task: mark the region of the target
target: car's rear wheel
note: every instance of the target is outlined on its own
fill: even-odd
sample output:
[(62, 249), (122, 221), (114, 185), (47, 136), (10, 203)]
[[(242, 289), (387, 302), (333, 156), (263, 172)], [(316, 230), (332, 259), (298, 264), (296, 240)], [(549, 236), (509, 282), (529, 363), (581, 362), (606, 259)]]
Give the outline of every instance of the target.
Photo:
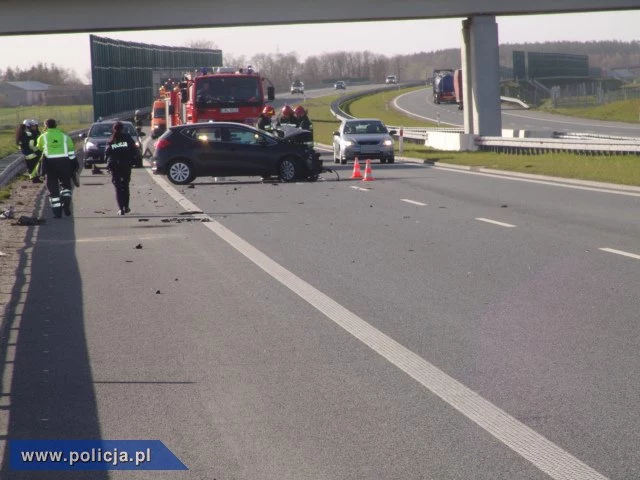
[(387, 159), (387, 163), (393, 163), (395, 162), (395, 158), (393, 157), (391, 157)]
[(282, 181), (286, 182), (290, 182), (294, 180), (298, 177), (298, 167), (295, 162), (293, 158), (287, 157), (280, 161), (278, 168), (278, 176)]
[(167, 169), (167, 176), (170, 181), (175, 184), (181, 185), (190, 183), (195, 177), (192, 167), (188, 161), (184, 160), (175, 160), (170, 163)]

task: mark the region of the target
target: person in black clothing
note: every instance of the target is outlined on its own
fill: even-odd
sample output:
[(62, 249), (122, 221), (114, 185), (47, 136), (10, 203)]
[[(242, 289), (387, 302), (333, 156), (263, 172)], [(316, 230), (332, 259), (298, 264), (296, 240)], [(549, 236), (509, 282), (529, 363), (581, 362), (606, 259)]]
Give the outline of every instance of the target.
[(297, 126), (297, 120), (295, 116), (292, 108), (288, 105), (284, 105), (281, 111), (280, 117), (277, 121), (277, 126), (281, 126), (283, 124), (287, 124)]
[(37, 171), (39, 156), (35, 147), (38, 135), (34, 133), (34, 125), (32, 124), (33, 120), (25, 120), (16, 128), (16, 143), (19, 147), (24, 157), (27, 170), (27, 174), (33, 183), (42, 183), (42, 182)]
[(275, 115), (275, 110), (272, 105), (268, 105), (264, 107), (261, 113), (258, 121), (256, 127), (262, 130), (270, 131), (273, 129), (272, 124), (272, 119)]
[(124, 215), (130, 212), (129, 203), (130, 195), (129, 188), (132, 166), (135, 160), (137, 148), (134, 141), (131, 136), (123, 131), (123, 125), (120, 121), (113, 124), (112, 135), (109, 140), (105, 152), (105, 157), (107, 160), (107, 168), (111, 174), (116, 193), (116, 198), (119, 210), (117, 215)]
[(136, 130), (139, 135), (142, 130), (143, 124), (143, 122), (142, 115), (140, 111), (141, 110), (135, 110), (134, 118), (134, 122)]
[(308, 115), (308, 113), (303, 106), (299, 105), (294, 108), (294, 114), (297, 120), (297, 124), (299, 128), (312, 131), (313, 127), (312, 123)]

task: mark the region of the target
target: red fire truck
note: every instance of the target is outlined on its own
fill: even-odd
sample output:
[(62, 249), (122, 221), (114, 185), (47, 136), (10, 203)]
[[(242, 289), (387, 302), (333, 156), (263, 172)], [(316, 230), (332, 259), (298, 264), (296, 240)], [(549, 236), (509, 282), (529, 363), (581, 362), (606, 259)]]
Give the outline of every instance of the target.
[[(246, 68), (216, 67), (210, 72), (206, 71), (186, 75), (181, 85), (182, 101), (184, 105), (184, 123), (193, 123), (207, 121), (230, 121), (255, 125), (264, 106), (275, 98), (274, 88), (270, 81), (256, 72), (250, 66)], [(265, 97), (265, 82), (270, 84), (266, 89)]]

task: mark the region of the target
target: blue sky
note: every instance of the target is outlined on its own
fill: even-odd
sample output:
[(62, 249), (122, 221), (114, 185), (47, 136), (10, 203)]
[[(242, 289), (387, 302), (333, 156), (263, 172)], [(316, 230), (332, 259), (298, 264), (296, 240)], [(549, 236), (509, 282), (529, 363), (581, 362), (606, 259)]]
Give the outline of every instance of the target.
[[(244, 55), (248, 58), (257, 53), (284, 53), (297, 52), (300, 60), (312, 55), (338, 51), (372, 51), (389, 56), (460, 47), (461, 19), (454, 19), (327, 24), (221, 28), (127, 32), (95, 32), (97, 35), (131, 41), (162, 45), (181, 46), (192, 40), (211, 40), (226, 54), (237, 56)], [(497, 17), (500, 43), (530, 43), (550, 41), (593, 41), (610, 40), (629, 41), (640, 40), (640, 10), (633, 11)], [(89, 34), (59, 34), (28, 36), (0, 36), (0, 69), (11, 67), (27, 68), (42, 60), (75, 71), (81, 79), (87, 80), (90, 67), (89, 46)], [(42, 52), (46, 52), (47, 57), (43, 59)]]

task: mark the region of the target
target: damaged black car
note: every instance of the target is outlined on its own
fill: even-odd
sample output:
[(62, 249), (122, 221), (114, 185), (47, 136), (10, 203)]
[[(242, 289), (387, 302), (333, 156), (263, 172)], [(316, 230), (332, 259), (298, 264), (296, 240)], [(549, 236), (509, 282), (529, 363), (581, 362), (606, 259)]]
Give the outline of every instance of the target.
[(249, 125), (227, 122), (210, 122), (206, 123), (186, 124), (172, 127), (161, 136), (156, 144), (152, 164), (152, 171), (156, 174), (165, 175), (174, 184), (188, 184), (198, 177), (216, 177), (257, 176), (265, 179), (276, 177), (285, 182), (300, 180), (315, 181), (323, 169), (319, 153), (314, 150), (312, 132), (296, 128), (271, 132), (260, 130)]

